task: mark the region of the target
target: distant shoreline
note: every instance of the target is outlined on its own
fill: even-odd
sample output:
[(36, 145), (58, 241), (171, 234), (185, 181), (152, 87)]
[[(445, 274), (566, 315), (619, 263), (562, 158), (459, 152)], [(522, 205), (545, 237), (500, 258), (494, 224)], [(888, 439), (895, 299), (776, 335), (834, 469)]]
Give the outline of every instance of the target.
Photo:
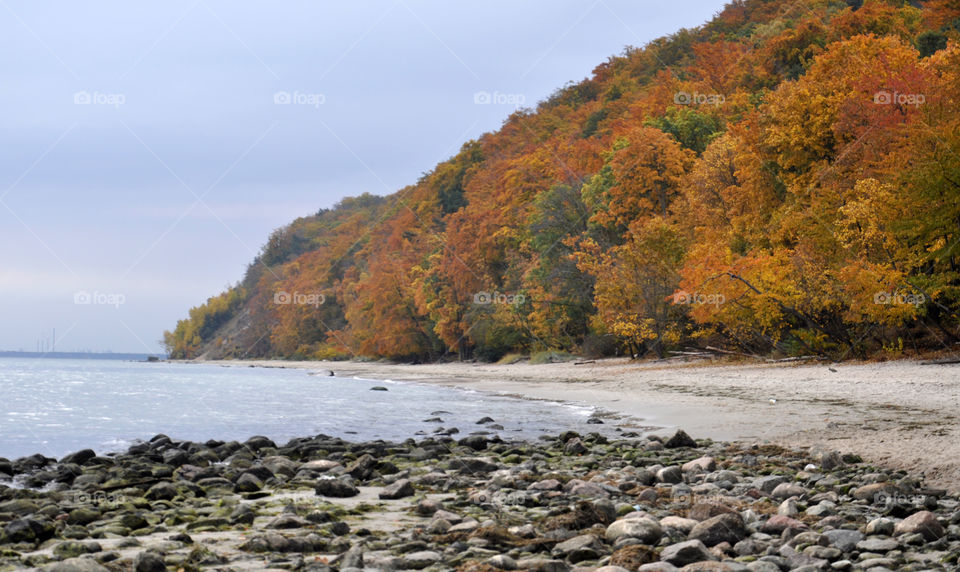
[(509, 365), (457, 363), (419, 365), (358, 362), (251, 360), (195, 361), (184, 362), (237, 366), (298, 368), (347, 376), (429, 383), (539, 399), (580, 402), (636, 419), (645, 426), (663, 427), (665, 433), (679, 426), (695, 437), (755, 443), (770, 442), (792, 447), (811, 447), (855, 453), (884, 466), (923, 472), (931, 483), (960, 491), (960, 431), (960, 364), (926, 365), (909, 360), (878, 363), (798, 364), (729, 363), (712, 365), (708, 362), (679, 363), (635, 362), (625, 359), (607, 359), (578, 365), (570, 362), (536, 365), (521, 363)]

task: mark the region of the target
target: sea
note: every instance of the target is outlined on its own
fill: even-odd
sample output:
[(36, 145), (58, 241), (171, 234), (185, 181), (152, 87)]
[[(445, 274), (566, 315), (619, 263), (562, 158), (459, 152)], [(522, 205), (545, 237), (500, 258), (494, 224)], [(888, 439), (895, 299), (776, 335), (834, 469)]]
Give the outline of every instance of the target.
[[(585, 423), (595, 412), (589, 405), (525, 399), (429, 384), (320, 375), (301, 369), (249, 367), (223, 364), (193, 364), (92, 359), (11, 358), (0, 358), (0, 457), (12, 459), (37, 453), (54, 458), (89, 447), (101, 454), (125, 450), (132, 444), (162, 434), (181, 440), (242, 440), (261, 434), (280, 444), (292, 438), (323, 434), (355, 441), (419, 439), (456, 426), (456, 439), (484, 430), (503, 438), (532, 440), (571, 429), (586, 432), (612, 427)], [(491, 417), (503, 429), (490, 429), (491, 424), (476, 424), (484, 417)]]

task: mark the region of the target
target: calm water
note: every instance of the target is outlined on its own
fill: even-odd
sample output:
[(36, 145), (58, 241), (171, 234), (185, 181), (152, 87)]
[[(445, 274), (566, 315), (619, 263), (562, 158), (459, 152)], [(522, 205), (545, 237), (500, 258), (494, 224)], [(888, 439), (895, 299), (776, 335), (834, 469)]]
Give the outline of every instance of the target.
[[(122, 362), (104, 360), (81, 360), (0, 358), (0, 457), (14, 458), (35, 453), (57, 457), (89, 446), (101, 453), (123, 449), (133, 441), (164, 433), (174, 438), (204, 441), (209, 439), (242, 440), (253, 435), (265, 435), (277, 441), (321, 433), (356, 440), (380, 439), (399, 440), (415, 436), (418, 431), (432, 432), (439, 426), (460, 428), (459, 438), (483, 427), (474, 424), (482, 416), (491, 416), (505, 429), (497, 432), (503, 437), (533, 438), (569, 429), (594, 430), (605, 426), (584, 425), (591, 408), (538, 401), (528, 401), (462, 390), (417, 384), (309, 375), (305, 370), (226, 367), (211, 365)], [(442, 417), (443, 423), (425, 422), (430, 417)], [(376, 385), (387, 387), (387, 392), (369, 390)]]

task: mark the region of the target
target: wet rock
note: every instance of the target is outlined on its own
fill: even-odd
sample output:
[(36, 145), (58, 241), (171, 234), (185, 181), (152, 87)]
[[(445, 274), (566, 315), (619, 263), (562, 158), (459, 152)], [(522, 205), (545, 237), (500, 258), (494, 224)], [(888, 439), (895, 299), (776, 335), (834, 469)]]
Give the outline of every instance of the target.
[(48, 522), (39, 520), (34, 518), (25, 518), (11, 521), (4, 527), (1, 539), (3, 543), (38, 543), (46, 540), (52, 537), (55, 531), (53, 525)]
[(84, 449), (64, 456), (60, 461), (61, 464), (66, 464), (71, 463), (79, 465), (83, 465), (88, 461), (96, 457), (96, 453), (91, 449)]
[(237, 492), (255, 492), (261, 490), (263, 487), (263, 481), (251, 472), (244, 472), (237, 480), (234, 489)]
[(586, 454), (589, 450), (578, 437), (574, 437), (566, 442), (564, 446), (564, 454), (569, 455), (581, 455)]
[(383, 489), (379, 494), (379, 499), (392, 500), (413, 496), (415, 493), (414, 487), (409, 479), (401, 479), (396, 481)]
[(732, 545), (747, 537), (750, 533), (739, 514), (722, 514), (698, 523), (691, 531), (689, 535), (690, 539), (699, 540), (708, 546), (713, 546), (723, 542), (727, 542)]
[(162, 557), (156, 553), (151, 551), (145, 551), (139, 553), (134, 560), (134, 572), (165, 572), (167, 568)]
[(665, 448), (670, 449), (686, 447), (694, 448), (697, 447), (696, 441), (691, 438), (687, 433), (682, 430), (678, 430), (674, 435), (663, 444)]
[(177, 496), (178, 492), (176, 486), (169, 482), (161, 482), (150, 487), (145, 496), (149, 500), (172, 500)]
[(315, 487), (315, 492), (317, 495), (337, 498), (347, 498), (359, 495), (359, 489), (352, 484), (342, 479), (336, 478), (321, 478), (317, 480)]
[(665, 561), (675, 566), (682, 567), (695, 562), (718, 560), (716, 556), (711, 553), (701, 540), (695, 539), (682, 542), (665, 547), (661, 553), (660, 558)]

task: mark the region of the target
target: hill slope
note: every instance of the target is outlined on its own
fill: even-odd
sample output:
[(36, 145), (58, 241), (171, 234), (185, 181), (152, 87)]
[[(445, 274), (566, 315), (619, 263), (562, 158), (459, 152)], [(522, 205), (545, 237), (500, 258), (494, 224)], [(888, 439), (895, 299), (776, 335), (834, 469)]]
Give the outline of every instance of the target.
[(564, 87), (534, 109), (513, 113), (499, 130), (471, 142), (412, 185), (386, 197), (360, 196), (275, 231), (240, 283), (191, 311), (164, 339), (173, 357), (382, 357), (427, 361), (448, 357), (497, 359), (506, 353), (554, 349), (600, 355), (658, 353), (681, 347), (713, 345), (750, 353), (819, 354), (841, 357), (950, 348), (958, 344), (960, 261), (960, 10), (955, 2), (801, 0), (795, 3), (748, 0), (733, 2), (709, 23), (626, 51), (598, 66), (590, 78)]

